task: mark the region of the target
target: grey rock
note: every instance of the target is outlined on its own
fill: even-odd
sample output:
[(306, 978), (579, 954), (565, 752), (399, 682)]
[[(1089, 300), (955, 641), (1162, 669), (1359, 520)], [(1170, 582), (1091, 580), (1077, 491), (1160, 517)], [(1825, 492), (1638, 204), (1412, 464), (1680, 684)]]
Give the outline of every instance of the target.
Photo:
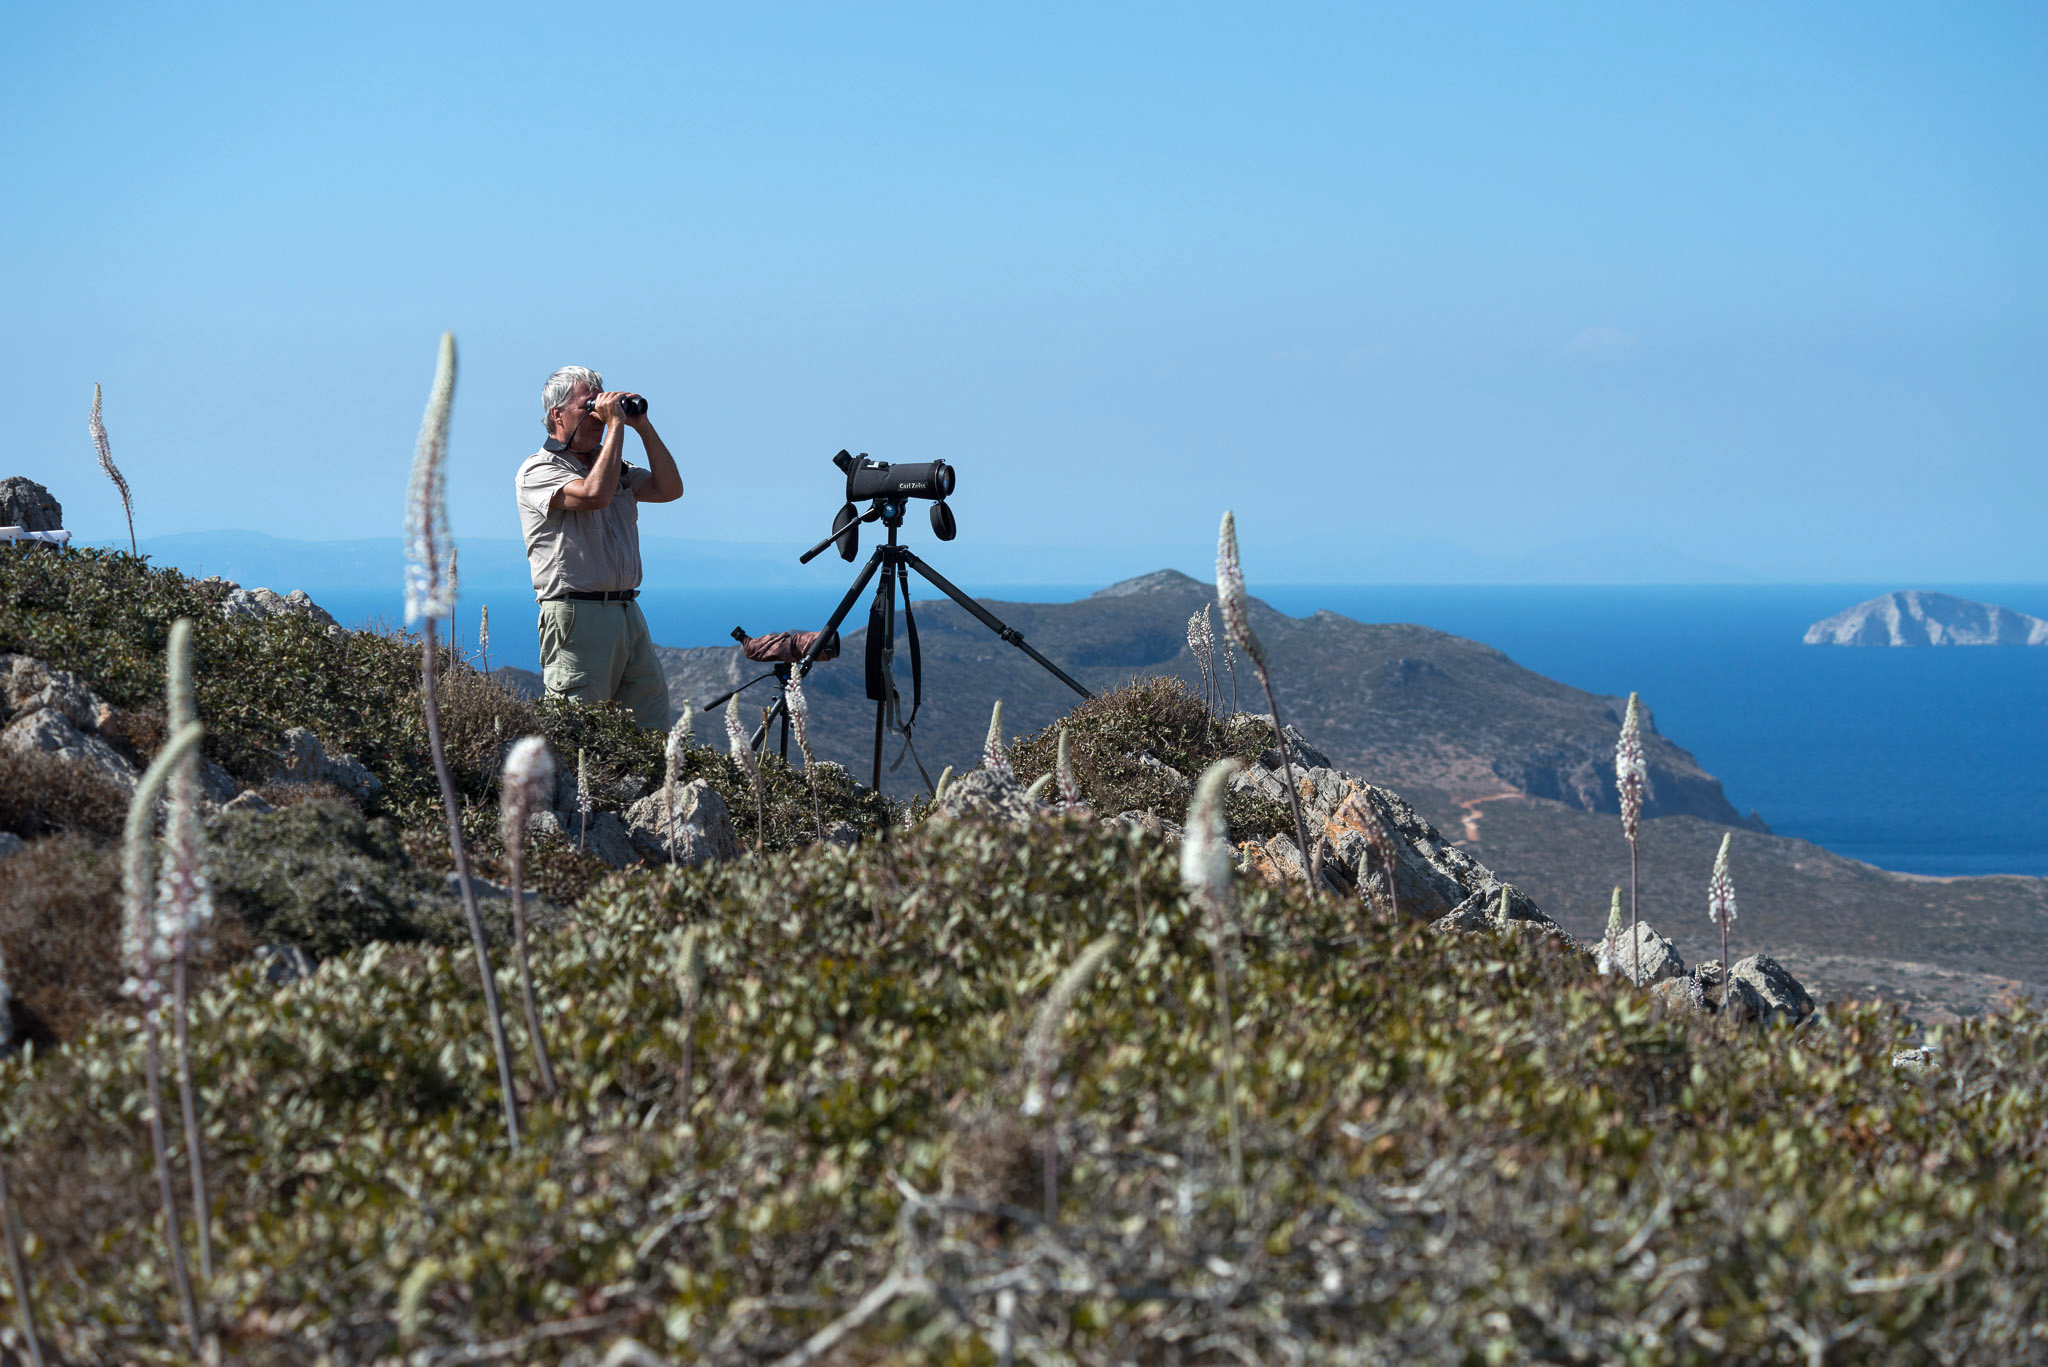
[(215, 804), (224, 804), (233, 800), (240, 791), (240, 786), (226, 769), (215, 761), (202, 757), (199, 767), (199, 784), (202, 797)]
[(527, 819), (526, 834), (529, 840), (542, 837), (553, 837), (572, 844), (574, 837), (570, 832), (574, 829), (573, 822), (565, 825), (560, 814), (552, 809), (540, 809), (531, 813)]
[(384, 785), (361, 761), (351, 754), (343, 754), (329, 758), (324, 776), (326, 780), (361, 803), (368, 803), (383, 792)]
[(976, 769), (951, 781), (932, 808), (927, 820), (947, 821), (969, 816), (993, 820), (1025, 827), (1046, 814), (1047, 808), (1027, 796), (1025, 785), (1013, 779), (1001, 777), (986, 769)]
[[(1490, 887), (1482, 887), (1448, 913), (1431, 924), (1431, 929), (1439, 933), (1476, 933), (1480, 932), (1531, 933), (1554, 938), (1576, 949), (1576, 941), (1515, 887), (1495, 880)], [(1504, 890), (1507, 898), (1506, 918), (1501, 917), (1501, 895)]]
[(606, 810), (592, 813), (589, 821), (585, 849), (614, 868), (623, 868), (638, 861), (639, 856), (625, 825), (618, 814)]
[(1919, 1047), (1896, 1052), (1892, 1055), (1891, 1066), (1896, 1070), (1911, 1073), (1926, 1073), (1938, 1069), (1939, 1063), (1934, 1050), (1928, 1047)]
[(1262, 795), (1278, 801), (1286, 801), (1287, 790), (1280, 775), (1257, 764), (1251, 764), (1240, 770), (1232, 776), (1229, 786), (1234, 791)]
[(1716, 1008), (1709, 1000), (1698, 978), (1691, 975), (1683, 975), (1653, 982), (1650, 987), (1650, 995), (1668, 1009), (1681, 1014), (1704, 1017), (1714, 1014)]
[(276, 781), (288, 783), (310, 783), (322, 780), (329, 763), (324, 748), (317, 736), (306, 727), (292, 727), (285, 732), (276, 755), (273, 777)]
[(740, 847), (727, 805), (717, 791), (705, 780), (693, 780), (678, 790), (672, 828), (660, 791), (639, 799), (626, 810), (624, 824), (636, 853), (653, 863), (668, 863), (672, 845), (675, 863), (689, 868), (737, 857)]
[(0, 654), (0, 703), (4, 703), (4, 715), (18, 716), (41, 709), (56, 711), (80, 731), (94, 732), (111, 709), (77, 676), (67, 671), (54, 670), (28, 655)]
[(1162, 777), (1177, 791), (1191, 792), (1193, 787), (1192, 781), (1178, 770), (1158, 759), (1148, 752), (1142, 752), (1130, 757), (1141, 767)]
[(1440, 918), (1478, 893), (1498, 894), (1498, 879), (1445, 838), (1398, 795), (1340, 774), (1342, 795), (1322, 775), (1314, 770), (1303, 783), (1317, 799), (1307, 816), (1311, 831), (1327, 841), (1327, 853), (1341, 865), (1364, 900), (1377, 903), (1385, 899), (1389, 878), (1382, 857), (1373, 850), (1373, 830), (1384, 831), (1393, 850), (1392, 892), (1402, 914), (1422, 919)]
[(841, 819), (826, 828), (825, 843), (849, 849), (855, 848), (859, 843), (860, 838), (858, 829), (851, 823)]
[(39, 751), (52, 754), (65, 761), (88, 766), (127, 793), (133, 792), (139, 776), (133, 764), (99, 737), (82, 732), (61, 713), (52, 709), (39, 709), (16, 719), (0, 732), (0, 745), (18, 752)]
[(1813, 1014), (1816, 1005), (1798, 980), (1767, 954), (1758, 953), (1736, 962), (1731, 971), (1735, 983), (1747, 983), (1765, 1005), (1769, 1019), (1797, 1024)]
[(0, 526), (15, 526), (27, 531), (63, 531), (63, 511), (61, 503), (39, 482), (23, 476), (14, 476), (0, 479)]
[(1184, 838), (1185, 830), (1182, 825), (1164, 819), (1150, 811), (1129, 810), (1113, 817), (1101, 818), (1102, 826), (1120, 826), (1129, 830), (1142, 830), (1164, 839), (1177, 841)]
[(23, 850), (27, 844), (20, 836), (10, 832), (0, 832), (0, 862)]
[(317, 736), (305, 727), (292, 727), (285, 732), (275, 760), (273, 780), (285, 783), (328, 783), (362, 803), (367, 803), (383, 791), (383, 784), (360, 760), (349, 754), (330, 756)]
[(1747, 978), (1737, 977), (1722, 988), (1717, 1004), (1717, 1010), (1744, 1024), (1768, 1024), (1777, 1016), (1773, 1009)]
[(232, 618), (260, 619), (292, 614), (306, 616), (332, 631), (340, 631), (339, 625), (331, 615), (317, 605), (303, 589), (281, 595), (268, 588), (243, 589), (238, 587), (231, 587), (221, 604), (221, 615)]
[(275, 808), (253, 789), (247, 789), (235, 796), (224, 804), (224, 810), (231, 812), (245, 812), (258, 814), (272, 812)]
[(1648, 923), (1639, 921), (1633, 929), (1633, 936), (1627, 926), (1611, 943), (1603, 941), (1601, 946), (1608, 971), (1646, 985), (1687, 976), (1684, 965), (1671, 939), (1658, 935)]

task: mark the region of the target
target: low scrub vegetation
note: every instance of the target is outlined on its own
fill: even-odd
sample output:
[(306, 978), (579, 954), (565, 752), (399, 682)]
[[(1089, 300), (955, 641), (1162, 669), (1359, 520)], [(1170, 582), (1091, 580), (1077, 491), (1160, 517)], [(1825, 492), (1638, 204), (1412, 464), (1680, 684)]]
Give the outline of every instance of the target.
[[(1898, 1076), (1888, 1065), (1904, 1027), (1876, 1010), (1848, 1010), (1798, 1032), (1726, 1033), (1661, 1018), (1641, 995), (1538, 938), (1447, 938), (1362, 915), (1356, 904), (1243, 883), (1232, 991), (1245, 1192), (1232, 1199), (1209, 944), (1183, 894), (1171, 845), (1083, 820), (1052, 818), (1029, 833), (955, 821), (845, 851), (824, 845), (697, 870), (628, 873), (586, 897), (572, 928), (538, 936), (531, 961), (561, 1090), (525, 1096), (525, 1145), (507, 1156), (471, 957), (439, 945), (370, 946), (281, 991), (240, 969), (195, 1001), (191, 1044), (207, 1122), (219, 1272), (204, 1293), (227, 1354), (250, 1362), (353, 1361), (462, 1342), (520, 1361), (586, 1360), (623, 1334), (675, 1359), (774, 1357), (840, 1321), (845, 1357), (958, 1363), (1017, 1353), (1091, 1361), (1322, 1358), (1376, 1361), (2031, 1361), (2048, 1294), (2040, 1159), (2048, 1030), (2022, 1012), (1949, 1032), (1932, 1077)], [(150, 1218), (137, 1030), (104, 1017), (66, 1046), (0, 1072), (0, 1113), (44, 1322), (66, 1360), (175, 1360), (177, 1311)], [(1023, 1058), (1042, 1001), (1089, 944), (1118, 937), (1074, 1000), (1051, 1067)], [(1039, 1073), (1039, 1115), (1019, 1112)]]

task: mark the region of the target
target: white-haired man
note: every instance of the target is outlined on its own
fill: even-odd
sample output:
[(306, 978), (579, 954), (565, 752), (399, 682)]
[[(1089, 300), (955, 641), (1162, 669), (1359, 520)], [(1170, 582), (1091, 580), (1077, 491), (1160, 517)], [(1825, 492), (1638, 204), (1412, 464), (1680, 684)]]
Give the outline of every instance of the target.
[[(536, 599), (540, 605), (539, 634), (543, 682), (548, 692), (588, 702), (614, 701), (628, 709), (643, 728), (667, 728), (669, 716), (666, 682), (637, 599), (642, 574), (637, 519), (638, 504), (674, 502), (684, 491), (678, 467), (644, 411), (629, 416), (627, 402), (640, 396), (604, 390), (601, 376), (588, 368), (572, 366), (555, 371), (543, 387), (546, 442), (516, 473), (515, 488)], [(639, 433), (649, 468), (634, 466), (623, 459), (624, 433), (629, 426)]]

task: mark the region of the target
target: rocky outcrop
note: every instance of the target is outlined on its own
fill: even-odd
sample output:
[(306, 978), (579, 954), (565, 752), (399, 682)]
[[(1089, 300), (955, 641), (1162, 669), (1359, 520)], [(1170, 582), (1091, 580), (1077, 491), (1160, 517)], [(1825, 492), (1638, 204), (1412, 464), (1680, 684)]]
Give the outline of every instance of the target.
[(2048, 645), (2048, 621), (2002, 607), (1935, 592), (1898, 591), (1861, 603), (1807, 628), (1803, 643), (1810, 645), (1875, 646)]
[(1685, 966), (1671, 939), (1658, 935), (1648, 923), (1638, 921), (1632, 932), (1625, 927), (1619, 936), (1603, 940), (1598, 948), (1603, 972), (1611, 972), (1647, 985), (1686, 976)]
[[(1329, 767), (1326, 757), (1289, 728), (1288, 742), (1297, 759), (1296, 786), (1313, 845), (1306, 858), (1327, 890), (1383, 906), (1390, 882), (1399, 911), (1445, 932), (1499, 930), (1502, 895), (1506, 893), (1507, 921), (1575, 943), (1529, 899), (1455, 846), (1399, 796)], [(948, 783), (926, 819), (955, 820), (970, 816), (1024, 827), (1058, 810), (1030, 796), (1023, 784), (979, 768)], [(1305, 879), (1304, 856), (1291, 836), (1283, 833), (1240, 843), (1239, 872), (1278, 884), (1299, 884)], [(1284, 799), (1287, 790), (1277, 748), (1233, 777), (1235, 787)], [(1126, 812), (1103, 821), (1144, 829), (1173, 841), (1183, 837), (1182, 826), (1153, 812)]]
[(97, 733), (101, 725), (112, 718), (112, 709), (75, 675), (61, 670), (53, 670), (29, 656), (0, 654), (0, 718), (6, 725), (0, 732), (0, 747), (18, 751), (40, 751), (85, 767), (126, 795), (133, 793), (140, 774), (135, 764)]
[(1731, 973), (1731, 985), (1747, 985), (1761, 1002), (1757, 1017), (1766, 1023), (1779, 1020), (1796, 1025), (1814, 1014), (1815, 1006), (1813, 1000), (1798, 980), (1769, 955), (1758, 953), (1736, 962)]
[(329, 757), (318, 737), (307, 728), (293, 727), (286, 732), (277, 755), (273, 781), (285, 783), (328, 783), (361, 803), (369, 802), (382, 792), (384, 785), (359, 759), (349, 753)]
[(46, 487), (34, 480), (19, 475), (0, 479), (0, 526), (13, 526), (32, 533), (63, 530), (63, 507)]
[(738, 857), (740, 846), (726, 803), (708, 782), (699, 778), (679, 788), (672, 820), (659, 790), (638, 800), (626, 810), (624, 822), (632, 848), (650, 863), (673, 863), (690, 868)]
[(222, 616), (232, 618), (261, 619), (289, 615), (305, 616), (337, 635), (342, 630), (335, 619), (310, 598), (304, 590), (294, 590), (287, 594), (280, 594), (266, 587), (245, 590), (233, 581), (214, 575), (198, 583), (225, 588), (227, 592), (220, 605)]

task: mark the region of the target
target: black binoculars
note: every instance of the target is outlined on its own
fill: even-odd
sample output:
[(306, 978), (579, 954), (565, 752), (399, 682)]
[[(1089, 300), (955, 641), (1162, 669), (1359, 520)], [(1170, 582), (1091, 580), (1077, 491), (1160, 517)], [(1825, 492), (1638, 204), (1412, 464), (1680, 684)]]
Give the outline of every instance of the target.
[[(619, 406), (624, 414), (630, 417), (641, 417), (647, 412), (648, 404), (644, 397), (633, 396), (622, 399)], [(596, 401), (594, 396), (586, 399), (583, 409), (586, 414), (594, 412)]]

